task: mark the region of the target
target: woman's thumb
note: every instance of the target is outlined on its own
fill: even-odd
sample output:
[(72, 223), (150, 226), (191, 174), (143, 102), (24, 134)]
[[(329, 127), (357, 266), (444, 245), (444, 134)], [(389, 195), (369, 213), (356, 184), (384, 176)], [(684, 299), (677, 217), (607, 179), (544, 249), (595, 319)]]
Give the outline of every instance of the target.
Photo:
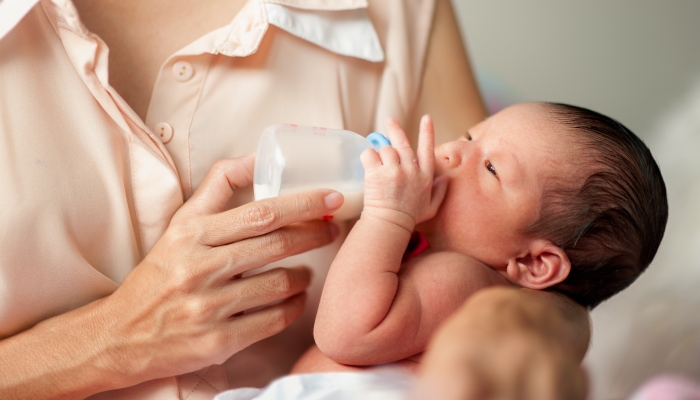
[(247, 186), (253, 182), (253, 175), (254, 155), (252, 153), (235, 159), (221, 160), (216, 162), (212, 167), (203, 181), (191, 197), (181, 208), (178, 212), (177, 216), (211, 215), (225, 211), (225, 207), (236, 189)]

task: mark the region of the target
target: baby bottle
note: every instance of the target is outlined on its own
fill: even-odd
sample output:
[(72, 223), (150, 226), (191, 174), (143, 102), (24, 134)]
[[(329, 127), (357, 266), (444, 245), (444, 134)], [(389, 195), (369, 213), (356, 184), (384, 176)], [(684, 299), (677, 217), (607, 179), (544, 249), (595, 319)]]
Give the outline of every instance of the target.
[(333, 213), (335, 219), (344, 220), (359, 216), (363, 206), (363, 194), (364, 172), (360, 159), (360, 154), (369, 147), (378, 148), (391, 143), (382, 135), (375, 132), (365, 138), (353, 132), (342, 130), (284, 124), (278, 124), (266, 128), (259, 139), (254, 169), (254, 195), (257, 200), (318, 188), (329, 188), (344, 194), (344, 204)]

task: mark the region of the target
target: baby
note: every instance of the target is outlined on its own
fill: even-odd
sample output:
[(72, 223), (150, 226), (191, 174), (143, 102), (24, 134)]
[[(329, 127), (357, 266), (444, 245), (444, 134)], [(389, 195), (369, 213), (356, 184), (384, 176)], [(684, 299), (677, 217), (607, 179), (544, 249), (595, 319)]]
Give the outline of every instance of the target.
[[(561, 292), (589, 309), (631, 284), (651, 263), (664, 233), (667, 217), (666, 191), (661, 174), (647, 147), (633, 133), (612, 119), (586, 109), (561, 104), (529, 103), (509, 107), (472, 128), (464, 137), (434, 149), (434, 133), (430, 117), (422, 118), (416, 155), (401, 128), (394, 120), (387, 123), (391, 147), (367, 151), (361, 156), (365, 171), (364, 209), (329, 270), (313, 332), (318, 348), (311, 349), (298, 363), (295, 372), (353, 369), (345, 366), (367, 366), (399, 361), (409, 368), (419, 358), (436, 328), (474, 292), (487, 286), (504, 285)], [(416, 255), (404, 257), (414, 232), (419, 233), (425, 250)]]

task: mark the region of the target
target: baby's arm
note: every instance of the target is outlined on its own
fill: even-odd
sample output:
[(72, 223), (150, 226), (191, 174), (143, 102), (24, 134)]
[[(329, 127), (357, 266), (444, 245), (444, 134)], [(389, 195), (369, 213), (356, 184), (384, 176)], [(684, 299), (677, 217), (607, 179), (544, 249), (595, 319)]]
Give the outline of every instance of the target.
[(314, 330), (317, 345), (328, 356), (340, 363), (356, 365), (369, 365), (395, 361), (423, 351), (433, 330), (452, 311), (458, 307), (469, 294), (481, 287), (502, 282), (499, 275), (475, 260), (460, 254), (446, 252), (420, 257), (402, 268), (401, 261), (415, 224), (433, 217), (444, 196), (446, 186), (444, 181), (433, 182), (434, 153), (432, 122), (427, 118), (422, 120), (417, 161), (405, 135), (397, 123), (390, 121), (388, 126), (393, 148), (383, 148), (379, 153), (368, 151), (362, 155), (366, 172), (365, 185), (365, 207), (361, 217), (354, 227), (331, 266), (324, 288)]
[[(413, 260), (402, 266), (400, 271), (395, 275), (393, 286), (386, 278), (384, 288), (379, 284), (366, 285), (366, 281), (359, 280), (358, 284), (346, 285), (325, 289), (314, 331), (317, 344), (324, 354), (339, 363), (351, 365), (375, 365), (401, 360), (424, 351), (431, 336), (441, 322), (458, 309), (471, 294), (486, 286), (507, 285), (506, 279), (477, 260), (459, 253), (437, 252)], [(389, 272), (373, 271), (369, 268), (360, 268), (356, 274), (381, 280), (381, 275), (389, 275)], [(332, 293), (335, 299), (328, 301), (327, 297)]]

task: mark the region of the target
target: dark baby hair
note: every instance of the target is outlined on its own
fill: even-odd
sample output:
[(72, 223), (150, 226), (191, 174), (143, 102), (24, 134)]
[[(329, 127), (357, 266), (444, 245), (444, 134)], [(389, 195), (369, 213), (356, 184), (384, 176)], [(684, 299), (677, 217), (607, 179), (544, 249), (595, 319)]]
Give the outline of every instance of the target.
[(571, 271), (566, 279), (549, 289), (563, 293), (587, 308), (591, 309), (628, 286), (645, 270), (654, 258), (663, 236), (668, 216), (668, 208), (665, 185), (659, 169), (648, 148), (635, 134), (615, 120), (588, 109), (564, 104), (544, 103), (547, 111), (566, 128), (565, 132), (578, 147), (576, 154), (583, 175), (582, 184), (572, 189), (570, 184), (553, 183), (557, 187), (546, 187), (538, 218), (524, 233), (548, 239), (565, 251), (571, 262)]

